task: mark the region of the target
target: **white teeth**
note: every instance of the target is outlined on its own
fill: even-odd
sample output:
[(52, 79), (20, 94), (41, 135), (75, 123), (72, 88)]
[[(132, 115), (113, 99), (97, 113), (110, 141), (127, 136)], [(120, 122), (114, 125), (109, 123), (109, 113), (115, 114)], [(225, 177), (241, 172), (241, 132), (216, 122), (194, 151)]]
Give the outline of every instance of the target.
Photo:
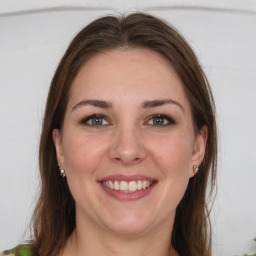
[(135, 181), (131, 181), (133, 182), (129, 182), (129, 192), (135, 192), (137, 189), (137, 185)]
[(128, 191), (129, 189), (129, 184), (125, 181), (121, 181), (120, 184), (120, 190), (123, 191)]
[(109, 187), (110, 189), (114, 189), (114, 185), (112, 181), (109, 181)]
[(137, 181), (132, 181), (128, 182), (124, 181), (102, 181), (102, 185), (110, 189), (115, 190), (116, 190), (128, 193), (130, 192), (131, 193), (139, 190), (146, 189), (152, 185), (153, 183), (153, 181), (145, 180), (141, 181), (141, 180)]
[(119, 184), (118, 181), (114, 181), (114, 190), (119, 190), (120, 186), (119, 188)]
[(143, 188), (142, 183), (143, 182), (139, 180), (137, 183), (137, 189), (140, 190)]

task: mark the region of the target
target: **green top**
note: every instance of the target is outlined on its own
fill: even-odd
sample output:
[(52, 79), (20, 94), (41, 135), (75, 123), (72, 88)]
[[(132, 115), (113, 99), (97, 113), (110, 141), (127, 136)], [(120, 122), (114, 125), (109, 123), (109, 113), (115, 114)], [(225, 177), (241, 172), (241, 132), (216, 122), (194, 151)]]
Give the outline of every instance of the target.
[(31, 256), (31, 253), (29, 245), (22, 245), (10, 250), (7, 250), (0, 254), (0, 256)]

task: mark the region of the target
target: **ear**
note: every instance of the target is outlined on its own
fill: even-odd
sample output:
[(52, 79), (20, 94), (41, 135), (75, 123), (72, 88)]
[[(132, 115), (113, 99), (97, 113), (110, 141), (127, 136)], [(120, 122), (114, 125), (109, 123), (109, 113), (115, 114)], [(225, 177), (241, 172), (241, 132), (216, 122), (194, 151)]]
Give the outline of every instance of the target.
[(64, 163), (64, 157), (62, 143), (62, 139), (61, 134), (59, 129), (55, 129), (52, 131), (52, 135), (55, 146), (56, 151), (56, 155), (58, 163), (63, 169), (64, 167), (63, 168)]
[(191, 160), (191, 175), (190, 177), (194, 176), (195, 174), (193, 170), (193, 166), (195, 165), (199, 166), (202, 162), (204, 158), (205, 154), (206, 145), (208, 136), (208, 129), (206, 125), (204, 125), (196, 136), (195, 139), (193, 147), (193, 152)]

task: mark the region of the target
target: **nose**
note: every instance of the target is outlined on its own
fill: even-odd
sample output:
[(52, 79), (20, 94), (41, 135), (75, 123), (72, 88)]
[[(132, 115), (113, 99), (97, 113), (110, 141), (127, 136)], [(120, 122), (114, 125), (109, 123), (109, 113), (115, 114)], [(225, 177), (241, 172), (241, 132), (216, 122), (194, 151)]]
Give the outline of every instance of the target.
[(131, 128), (126, 127), (122, 128), (121, 127), (115, 131), (114, 138), (111, 145), (110, 152), (110, 157), (113, 161), (121, 163), (124, 165), (131, 165), (136, 164), (144, 160), (146, 156), (146, 151), (142, 137), (135, 127), (129, 127)]

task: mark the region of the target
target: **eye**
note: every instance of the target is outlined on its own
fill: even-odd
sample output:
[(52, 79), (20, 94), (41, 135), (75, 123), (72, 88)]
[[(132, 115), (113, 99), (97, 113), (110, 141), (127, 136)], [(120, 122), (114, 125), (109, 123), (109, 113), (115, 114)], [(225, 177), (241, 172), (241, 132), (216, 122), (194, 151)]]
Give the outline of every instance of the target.
[(161, 114), (159, 114), (151, 116), (147, 123), (148, 124), (154, 126), (168, 126), (174, 124), (175, 124), (175, 123), (174, 119), (169, 116)]
[(108, 125), (110, 124), (105, 117), (106, 116), (104, 116), (100, 114), (95, 114), (90, 116), (89, 116), (81, 120), (81, 124), (84, 124), (90, 126), (103, 126)]

